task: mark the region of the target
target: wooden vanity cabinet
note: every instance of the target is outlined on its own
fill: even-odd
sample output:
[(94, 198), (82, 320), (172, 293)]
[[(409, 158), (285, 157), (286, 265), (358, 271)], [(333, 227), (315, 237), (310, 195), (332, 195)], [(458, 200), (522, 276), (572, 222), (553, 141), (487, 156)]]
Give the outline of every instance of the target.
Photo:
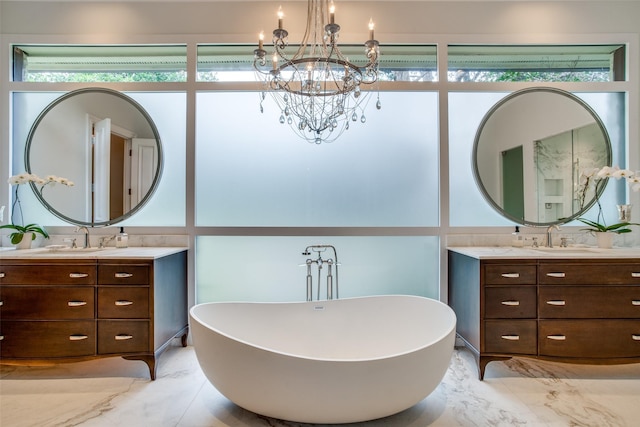
[(480, 380), (484, 375), (485, 367), (491, 361), (508, 359), (515, 355), (576, 363), (611, 364), (640, 362), (640, 260), (618, 259), (479, 259), (449, 250), (449, 303), (458, 316), (457, 335), (476, 357)]
[(1, 364), (35, 364), (69, 362), (114, 356), (143, 361), (148, 365), (151, 379), (155, 379), (157, 358), (173, 338), (181, 337), (183, 347), (188, 333), (186, 267), (186, 250), (152, 259), (112, 259), (72, 260), (56, 259), (2, 260), (0, 267), (0, 348)]
[(619, 363), (640, 361), (640, 264), (622, 260), (607, 262), (600, 261), (568, 260), (564, 262), (556, 262), (549, 260), (541, 260), (539, 267), (539, 356), (544, 357), (560, 357), (585, 362)]

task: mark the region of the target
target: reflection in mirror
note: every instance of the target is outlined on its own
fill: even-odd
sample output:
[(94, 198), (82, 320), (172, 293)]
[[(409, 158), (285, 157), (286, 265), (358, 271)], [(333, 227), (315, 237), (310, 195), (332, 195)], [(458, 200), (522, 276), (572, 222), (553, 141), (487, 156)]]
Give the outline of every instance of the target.
[(37, 197), (50, 212), (69, 223), (80, 225), (103, 226), (114, 224), (127, 218), (140, 209), (149, 199), (158, 185), (162, 169), (162, 147), (157, 129), (146, 111), (134, 100), (116, 91), (100, 88), (91, 88), (70, 92), (57, 99), (45, 108), (35, 121), (29, 133), (25, 150), (26, 171), (44, 176), (49, 175), (62, 176), (74, 182), (75, 187), (46, 186), (40, 191), (34, 186)]
[(586, 103), (570, 93), (553, 88), (532, 88), (512, 93), (500, 101), (485, 115), (477, 132), (473, 152), (474, 176), (486, 200), (502, 215), (520, 224), (537, 225), (546, 225), (563, 223), (579, 216), (596, 202), (592, 193), (582, 204), (577, 196), (580, 173), (588, 169), (611, 165), (611, 146), (609, 137), (599, 117)]

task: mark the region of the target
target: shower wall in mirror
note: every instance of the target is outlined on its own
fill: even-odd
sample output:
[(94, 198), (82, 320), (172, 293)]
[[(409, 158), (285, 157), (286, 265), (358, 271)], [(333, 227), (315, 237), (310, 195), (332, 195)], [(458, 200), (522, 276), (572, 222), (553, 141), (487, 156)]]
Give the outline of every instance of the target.
[[(606, 147), (601, 144), (601, 129), (594, 123), (544, 138), (534, 142), (534, 162), (536, 174), (535, 186), (532, 190), (538, 200), (537, 222), (546, 223), (569, 217), (574, 213), (580, 211), (583, 207), (578, 196), (581, 172), (589, 169), (603, 167), (601, 159), (607, 156)], [(565, 172), (571, 170), (571, 175)]]

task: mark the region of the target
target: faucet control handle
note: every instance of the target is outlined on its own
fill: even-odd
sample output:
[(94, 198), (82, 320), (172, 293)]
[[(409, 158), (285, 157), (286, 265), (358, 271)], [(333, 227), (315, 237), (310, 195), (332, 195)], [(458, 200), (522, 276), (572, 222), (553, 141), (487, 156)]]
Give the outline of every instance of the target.
[(64, 237), (63, 242), (69, 242), (71, 243), (70, 247), (73, 249), (77, 248), (76, 238), (65, 238)]
[(560, 247), (567, 248), (569, 243), (569, 241), (571, 241), (573, 240), (567, 237), (561, 237), (560, 241), (561, 239)]

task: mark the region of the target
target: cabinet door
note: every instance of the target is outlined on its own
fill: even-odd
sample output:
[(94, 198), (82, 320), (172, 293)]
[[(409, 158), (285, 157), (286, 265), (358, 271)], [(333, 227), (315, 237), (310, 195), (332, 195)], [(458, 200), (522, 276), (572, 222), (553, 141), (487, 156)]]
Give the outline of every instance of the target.
[(2, 333), (3, 337), (1, 348), (1, 354), (3, 358), (33, 358), (37, 359), (55, 357), (91, 356), (96, 353), (96, 330), (95, 321), (91, 320), (69, 321), (24, 321), (2, 320)]
[(93, 319), (95, 315), (94, 296), (95, 291), (93, 286), (76, 287), (62, 286), (2, 286), (2, 304), (0, 308), (0, 319), (44, 320), (51, 319), (61, 320), (76, 319)]
[(613, 358), (640, 357), (640, 320), (539, 320), (539, 350), (541, 356), (551, 356), (581, 358)]
[(541, 286), (539, 290), (539, 318), (597, 318), (601, 319), (612, 318), (633, 318), (640, 319), (640, 286)]

